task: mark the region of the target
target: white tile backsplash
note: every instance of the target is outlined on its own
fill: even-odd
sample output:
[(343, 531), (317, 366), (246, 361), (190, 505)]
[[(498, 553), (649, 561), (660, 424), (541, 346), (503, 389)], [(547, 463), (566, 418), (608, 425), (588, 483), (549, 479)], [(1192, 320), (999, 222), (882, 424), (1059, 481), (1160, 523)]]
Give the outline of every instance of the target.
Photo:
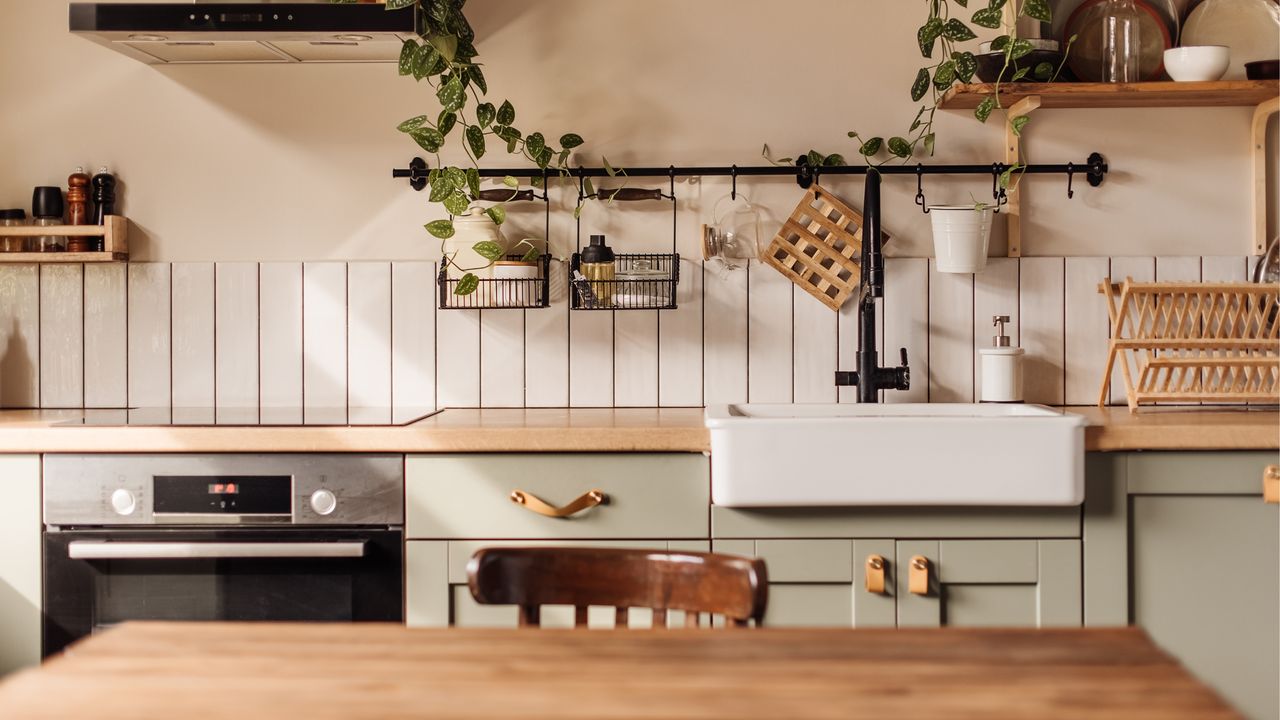
[[(0, 266), (0, 400), (4, 407), (87, 407), (219, 405), (219, 420), (241, 419), (258, 408), (263, 422), (298, 423), (305, 405), (308, 422), (406, 420), (435, 407), (693, 406), (721, 402), (852, 402), (852, 391), (838, 392), (833, 383), (835, 369), (854, 369), (856, 312), (834, 313), (763, 265), (729, 273), (684, 260), (677, 311), (570, 312), (563, 280), (553, 280), (552, 307), (538, 310), (437, 310), (434, 262), (219, 263)], [(909, 348), (913, 389), (883, 394), (888, 402), (968, 402), (980, 397), (978, 349), (990, 344), (993, 314), (1010, 314), (1009, 334), (1027, 351), (1026, 399), (1048, 403), (1093, 404), (1106, 355), (1108, 323), (1098, 284), (1103, 278), (1242, 280), (1249, 260), (1235, 257), (1069, 257), (993, 258), (986, 272), (974, 276), (938, 273), (925, 258), (889, 258), (877, 343), (884, 365), (897, 364), (899, 347)]]

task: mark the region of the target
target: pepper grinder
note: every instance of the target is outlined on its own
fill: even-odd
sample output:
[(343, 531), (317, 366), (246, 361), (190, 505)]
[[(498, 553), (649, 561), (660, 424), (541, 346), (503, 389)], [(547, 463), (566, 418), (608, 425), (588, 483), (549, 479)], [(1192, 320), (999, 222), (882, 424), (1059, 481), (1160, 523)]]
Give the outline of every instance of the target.
[(1024, 350), (1018, 347), (1011, 347), (1011, 342), (1004, 325), (1010, 321), (1010, 316), (1004, 315), (993, 316), (993, 326), (997, 328), (991, 348), (980, 348), (982, 385), (981, 394), (981, 402), (993, 402), (1012, 403), (1023, 402), (1023, 370), (1022, 365)]
[[(84, 172), (82, 167), (78, 167), (75, 172), (68, 177), (68, 188), (66, 196), (68, 225), (86, 225), (88, 221), (89, 199), (88, 186), (91, 178)], [(92, 250), (94, 243), (94, 239), (86, 236), (69, 236), (67, 247), (69, 252), (86, 252)]]
[[(107, 167), (103, 166), (92, 179), (93, 191), (93, 224), (104, 225), (106, 216), (115, 214), (116, 188), (116, 178), (109, 173)], [(102, 238), (92, 238), (95, 250), (100, 251), (104, 250)]]

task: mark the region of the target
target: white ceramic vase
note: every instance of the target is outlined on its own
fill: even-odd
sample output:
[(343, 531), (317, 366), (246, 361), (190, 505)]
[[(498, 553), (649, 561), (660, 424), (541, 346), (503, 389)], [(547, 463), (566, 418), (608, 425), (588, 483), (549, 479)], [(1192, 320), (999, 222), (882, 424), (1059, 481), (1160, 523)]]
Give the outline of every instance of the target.
[(972, 205), (964, 206), (931, 206), (929, 210), (932, 226), (937, 270), (941, 272), (956, 273), (980, 273), (986, 266), (989, 242), (994, 208), (986, 207), (979, 210)]
[(473, 248), (476, 243), (484, 241), (493, 241), (505, 250), (507, 245), (498, 225), (493, 222), (480, 207), (471, 207), (462, 215), (454, 217), (453, 222), (455, 232), (453, 236), (443, 242), (444, 259), (449, 260), (448, 275), (450, 279), (459, 279), (469, 272), (482, 279), (492, 278), (492, 265), (490, 260), (475, 252)]

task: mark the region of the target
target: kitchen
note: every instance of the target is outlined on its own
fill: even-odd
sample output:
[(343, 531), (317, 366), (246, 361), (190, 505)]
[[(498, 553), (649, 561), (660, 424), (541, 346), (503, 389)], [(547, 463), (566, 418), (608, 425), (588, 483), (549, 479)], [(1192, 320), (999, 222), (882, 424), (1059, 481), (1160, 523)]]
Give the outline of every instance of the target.
[[(12, 101), (0, 115), (0, 208), (23, 208), (24, 219), (0, 228), (0, 294), (0, 456), (7, 496), (0, 519), (0, 711), (6, 717), (170, 717), (181, 686), (234, 695), (200, 709), (211, 717), (328, 712), (340, 717), (443, 716), (1051, 716), (1280, 717), (1280, 517), (1280, 416), (1274, 281), (1249, 283), (1277, 234), (1277, 80), (1248, 80), (1244, 61), (1275, 58), (1280, 12), (1272, 0), (1178, 2), (1167, 28), (1141, 1), (1144, 74), (1128, 82), (981, 83), (978, 44), (1015, 29), (1019, 38), (1062, 38), (1103, 24), (1129, 0), (1049, 3), (1054, 19), (1031, 23), (1040, 3), (943, 3), (933, 58), (921, 58), (930, 4), (851, 1), (659, 3), (473, 0), (464, 7), (476, 52), (455, 19), (452, 40), (416, 41), (425, 19), (374, 4), (142, 3), (115, 26), (110, 5), (0, 0), (0, 86)], [(483, 585), (483, 551), (549, 547), (563, 563), (613, 563), (578, 575), (668, 601), (683, 586), (604, 551), (654, 551), (645, 557), (721, 559), (752, 590), (743, 609), (685, 614), (683, 605), (552, 602), (541, 612)], [(1160, 80), (1195, 45), (1232, 47), (1222, 79)], [(1054, 74), (1089, 75), (1093, 32), (1063, 53), (1036, 39)], [(665, 620), (671, 633), (506, 630), (521, 624), (649, 627)], [(215, 27), (292, 22), (323, 29), (270, 37)], [(464, 59), (464, 96), (440, 76), (448, 54)], [(1260, 10), (1278, 29), (1262, 41), (1237, 27)], [(287, 659), (300, 663), (268, 686), (254, 680)], [(393, 685), (429, 667), (441, 676)]]

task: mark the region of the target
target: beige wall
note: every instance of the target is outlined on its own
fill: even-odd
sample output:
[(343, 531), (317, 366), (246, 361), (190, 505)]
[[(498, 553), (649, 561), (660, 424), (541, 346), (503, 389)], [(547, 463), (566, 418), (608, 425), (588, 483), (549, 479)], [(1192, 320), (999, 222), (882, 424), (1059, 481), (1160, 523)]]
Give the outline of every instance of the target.
[[(125, 183), (123, 209), (136, 223), (134, 258), (142, 260), (405, 259), (435, 255), (420, 225), (430, 218), (421, 197), (388, 176), (418, 149), (393, 126), (406, 117), (435, 107), (430, 94), (386, 65), (148, 67), (67, 33), (65, 1), (0, 0), (0, 206), (28, 205), (33, 184), (61, 184), (74, 166), (109, 164)], [(580, 157), (589, 164), (605, 153), (614, 163), (756, 163), (764, 141), (787, 155), (810, 148), (855, 154), (845, 131), (887, 134), (901, 131), (915, 112), (906, 91), (917, 67), (913, 40), (920, 4), (892, 0), (649, 0), (473, 0), (468, 7), (495, 100), (509, 96), (519, 109), (521, 130), (577, 131), (589, 140)], [(1249, 251), (1248, 109), (1045, 111), (1035, 116), (1028, 144), (1035, 161), (1083, 160), (1094, 149), (1106, 154), (1115, 171), (1100, 191), (1079, 184), (1075, 201), (1066, 200), (1063, 180), (1037, 178), (1028, 183), (1026, 252), (1035, 255), (1241, 255)], [(998, 122), (984, 128), (963, 112), (939, 115), (939, 162), (988, 162), (1002, 156)], [(913, 207), (914, 183), (897, 178), (887, 190), (887, 226), (897, 237), (891, 255), (929, 255), (928, 223)], [(988, 192), (987, 183), (938, 178), (925, 186), (931, 201), (962, 200)], [(707, 183), (680, 189), (687, 202), (683, 228), (692, 230), (722, 189)], [(776, 182), (755, 192), (780, 216), (795, 202), (795, 187)], [(552, 226), (558, 249), (572, 245), (571, 220), (560, 213)], [(845, 192), (856, 203), (859, 183), (849, 180)]]

